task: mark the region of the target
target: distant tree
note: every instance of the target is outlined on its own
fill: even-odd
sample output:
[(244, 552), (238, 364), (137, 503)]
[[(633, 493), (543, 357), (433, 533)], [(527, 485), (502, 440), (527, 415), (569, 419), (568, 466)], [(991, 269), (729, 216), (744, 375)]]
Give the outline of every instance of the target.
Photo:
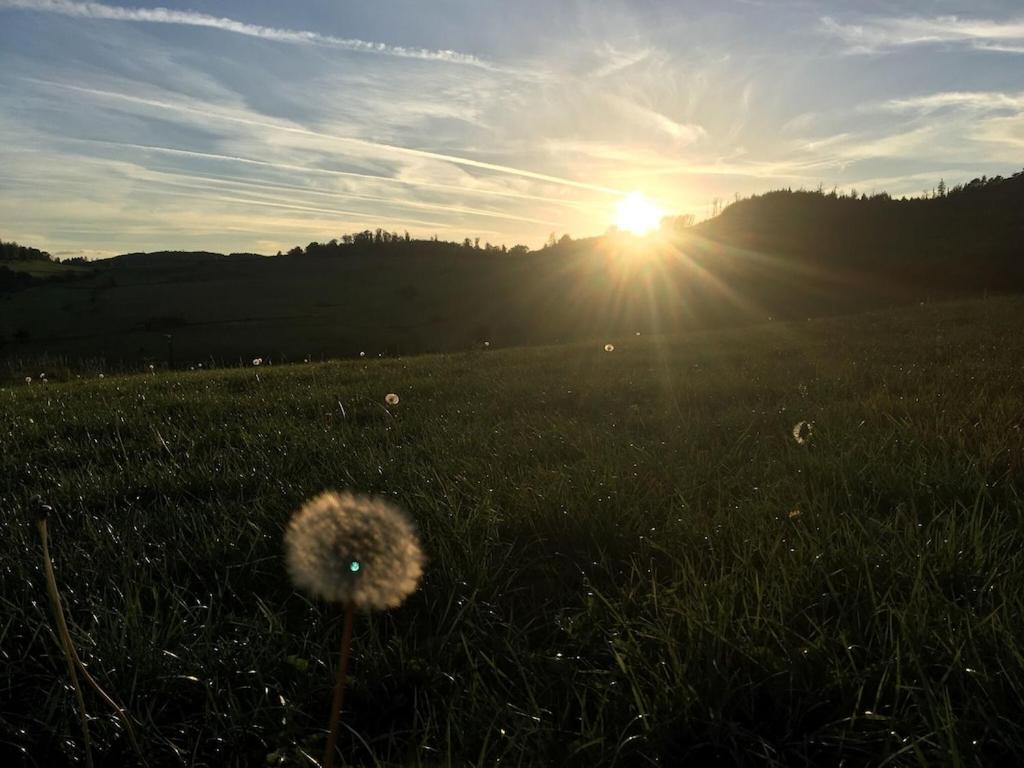
[(52, 261), (52, 256), (47, 252), (34, 248), (20, 245), (15, 242), (6, 242), (0, 241), (0, 261)]
[(529, 253), (529, 249), (526, 245), (518, 244), (508, 249), (508, 254), (515, 257), (524, 256)]

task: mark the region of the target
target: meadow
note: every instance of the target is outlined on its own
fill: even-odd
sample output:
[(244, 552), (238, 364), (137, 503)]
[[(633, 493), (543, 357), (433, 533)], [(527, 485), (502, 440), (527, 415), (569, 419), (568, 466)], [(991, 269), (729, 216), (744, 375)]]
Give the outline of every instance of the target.
[[(836, 765), (992, 765), (1024, 762), (1024, 338), (1019, 325), (1024, 298), (919, 305), (862, 315), (663, 336), (627, 333), (579, 344), (391, 358), (39, 381), (0, 388), (0, 514), (7, 548), (0, 567), (0, 760), (5, 765), (81, 765), (81, 736), (43, 584), (39, 540), (25, 513), (36, 493), (53, 506), (51, 547), (75, 642), (90, 672), (129, 709), (151, 766), (313, 765), (322, 750), (340, 623), (338, 611), (296, 593), (284, 573), (281, 536), (290, 515), (306, 498), (328, 487), (391, 497), (417, 521), (429, 560), (421, 588), (399, 610), (357, 618), (341, 748), (350, 765)], [(131, 764), (133, 756), (117, 718), (87, 692), (98, 765)], [(802, 443), (792, 430), (802, 420), (813, 424)]]

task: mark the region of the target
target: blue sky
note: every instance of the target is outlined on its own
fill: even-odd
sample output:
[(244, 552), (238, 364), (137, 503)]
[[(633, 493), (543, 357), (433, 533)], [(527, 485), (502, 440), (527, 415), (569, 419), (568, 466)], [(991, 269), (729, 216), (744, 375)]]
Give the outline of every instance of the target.
[(827, 2), (732, 0), (718, 2), (518, 0), (245, 1), (119, 4), (70, 0), (0, 0), (0, 236), (60, 253), (96, 256), (163, 248), (269, 252), (378, 226), (425, 236), (538, 245), (552, 232), (584, 236), (605, 231), (622, 196), (639, 190), (669, 212), (707, 216), (711, 201), (783, 187), (833, 188), (912, 194), (979, 176), (1011, 173), (1024, 166), (1024, 5), (1018, 0), (959, 2)]

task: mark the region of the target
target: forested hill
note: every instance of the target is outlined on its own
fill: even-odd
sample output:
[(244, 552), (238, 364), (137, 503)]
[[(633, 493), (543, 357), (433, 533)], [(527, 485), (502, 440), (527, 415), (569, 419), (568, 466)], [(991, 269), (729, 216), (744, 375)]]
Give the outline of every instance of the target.
[(12, 241), (6, 242), (0, 240), (0, 262), (19, 261), (50, 261), (52, 257), (49, 253), (32, 247), (24, 246)]
[(721, 215), (696, 227), (694, 231), (710, 241), (778, 258), (813, 269), (884, 278), (922, 290), (950, 291), (1024, 289), (1024, 171), (1007, 178), (979, 179), (947, 189), (941, 181), (934, 194), (923, 198), (895, 199), (885, 194), (863, 195), (781, 190), (742, 200), (726, 208)]

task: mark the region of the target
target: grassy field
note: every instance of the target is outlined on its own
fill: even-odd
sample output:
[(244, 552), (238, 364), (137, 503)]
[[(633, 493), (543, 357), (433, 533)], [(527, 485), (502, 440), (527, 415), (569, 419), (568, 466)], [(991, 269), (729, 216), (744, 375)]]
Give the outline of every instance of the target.
[[(670, 337), (624, 336), (581, 345), (239, 370), (94, 378), (0, 389), (0, 513), (7, 546), (0, 570), (0, 757), (5, 765), (80, 764), (80, 730), (48, 611), (35, 529), (22, 518), (27, 499), (37, 492), (56, 507), (51, 546), (79, 651), (94, 676), (128, 705), (152, 765), (311, 765), (323, 742), (341, 617), (292, 590), (282, 566), (282, 528), (304, 498), (330, 487), (391, 496), (416, 518), (430, 559), (421, 590), (395, 612), (358, 617), (342, 749), (357, 765), (730, 765), (997, 765), (1024, 761), (1024, 335), (1019, 332), (1024, 299), (1012, 298)], [(96, 753), (107, 766), (131, 760), (124, 734), (101, 702), (89, 696)], [(791, 428), (804, 419), (815, 425), (808, 441), (797, 443)], [(399, 406), (383, 405), (388, 392), (400, 394)]]
[(89, 268), (83, 265), (36, 260), (4, 260), (0, 265), (16, 272), (23, 272), (38, 278), (62, 277), (71, 274), (78, 274), (87, 272)]

